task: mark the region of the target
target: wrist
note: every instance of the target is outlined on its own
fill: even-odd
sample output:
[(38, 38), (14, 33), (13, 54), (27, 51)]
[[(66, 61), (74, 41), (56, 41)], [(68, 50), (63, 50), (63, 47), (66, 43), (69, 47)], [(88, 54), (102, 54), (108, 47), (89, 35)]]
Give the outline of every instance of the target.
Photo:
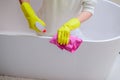
[(92, 13), (85, 11), (86, 12), (81, 12), (76, 18), (82, 23), (87, 20), (92, 16)]

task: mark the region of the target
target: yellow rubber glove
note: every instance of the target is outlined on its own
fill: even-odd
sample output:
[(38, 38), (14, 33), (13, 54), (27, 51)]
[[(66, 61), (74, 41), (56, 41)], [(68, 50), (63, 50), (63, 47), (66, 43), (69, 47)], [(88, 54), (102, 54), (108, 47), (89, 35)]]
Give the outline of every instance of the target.
[(29, 3), (25, 2), (24, 1), (21, 5), (21, 8), (25, 16), (28, 21), (30, 29), (31, 29), (37, 32), (46, 32), (45, 26), (47, 25), (43, 22), (45, 21), (43, 21), (37, 17), (34, 11)]
[(80, 22), (77, 18), (73, 18), (71, 19), (63, 25), (63, 26), (58, 29), (58, 43), (61, 45), (67, 45), (69, 43), (70, 31), (75, 29), (79, 27), (80, 27)]

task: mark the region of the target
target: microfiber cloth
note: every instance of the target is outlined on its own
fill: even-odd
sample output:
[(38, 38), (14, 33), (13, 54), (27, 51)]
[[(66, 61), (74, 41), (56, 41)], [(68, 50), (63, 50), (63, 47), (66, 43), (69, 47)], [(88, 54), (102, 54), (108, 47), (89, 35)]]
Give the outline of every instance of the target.
[(69, 45), (60, 45), (57, 41), (57, 35), (55, 35), (55, 37), (54, 35), (50, 41), (50, 43), (54, 44), (60, 48), (60, 49), (64, 50), (64, 49), (72, 53), (76, 51), (81, 44), (82, 43), (82, 39), (81, 39), (77, 37), (72, 35), (71, 37), (70, 35), (70, 40), (68, 44)]

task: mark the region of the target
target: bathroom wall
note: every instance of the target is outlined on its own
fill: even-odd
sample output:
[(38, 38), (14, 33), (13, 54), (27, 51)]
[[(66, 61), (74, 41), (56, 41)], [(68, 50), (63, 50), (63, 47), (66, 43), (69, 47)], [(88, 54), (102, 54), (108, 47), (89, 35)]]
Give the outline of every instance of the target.
[[(24, 16), (22, 11), (21, 10), (20, 5), (18, 0), (0, 0), (0, 32), (6, 33), (4, 32), (9, 33), (17, 33), (15, 32), (20, 33), (27, 33), (30, 34), (35, 32), (29, 29), (27, 21)], [(31, 0), (32, 5), (35, 11), (37, 12), (38, 9), (39, 11), (40, 0), (35, 0), (37, 1)], [(34, 7), (33, 4), (36, 4)], [(7, 7), (6, 5), (7, 3)]]
[(120, 0), (109, 0), (114, 2), (116, 2), (114, 3), (120, 4)]

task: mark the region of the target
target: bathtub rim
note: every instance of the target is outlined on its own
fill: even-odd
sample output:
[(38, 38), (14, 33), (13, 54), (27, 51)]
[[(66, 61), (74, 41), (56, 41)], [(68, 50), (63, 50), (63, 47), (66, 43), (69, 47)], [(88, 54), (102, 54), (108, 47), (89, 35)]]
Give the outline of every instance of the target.
[[(51, 39), (53, 37), (45, 36), (39, 36), (34, 33), (30, 34), (32, 33), (28, 34), (30, 33), (12, 33), (14, 32), (10, 33), (6, 32), (8, 33), (0, 33), (0, 36), (5, 36), (18, 37), (33, 37), (38, 38)], [(120, 36), (117, 36), (110, 39), (106, 39), (98, 40), (97, 39), (95, 40), (89, 39), (91, 40), (83, 40), (83, 42), (100, 42), (98, 43), (104, 42), (108, 42), (120, 39)]]
[(102, 0), (110, 4), (120, 8), (120, 5), (112, 1), (108, 0)]

